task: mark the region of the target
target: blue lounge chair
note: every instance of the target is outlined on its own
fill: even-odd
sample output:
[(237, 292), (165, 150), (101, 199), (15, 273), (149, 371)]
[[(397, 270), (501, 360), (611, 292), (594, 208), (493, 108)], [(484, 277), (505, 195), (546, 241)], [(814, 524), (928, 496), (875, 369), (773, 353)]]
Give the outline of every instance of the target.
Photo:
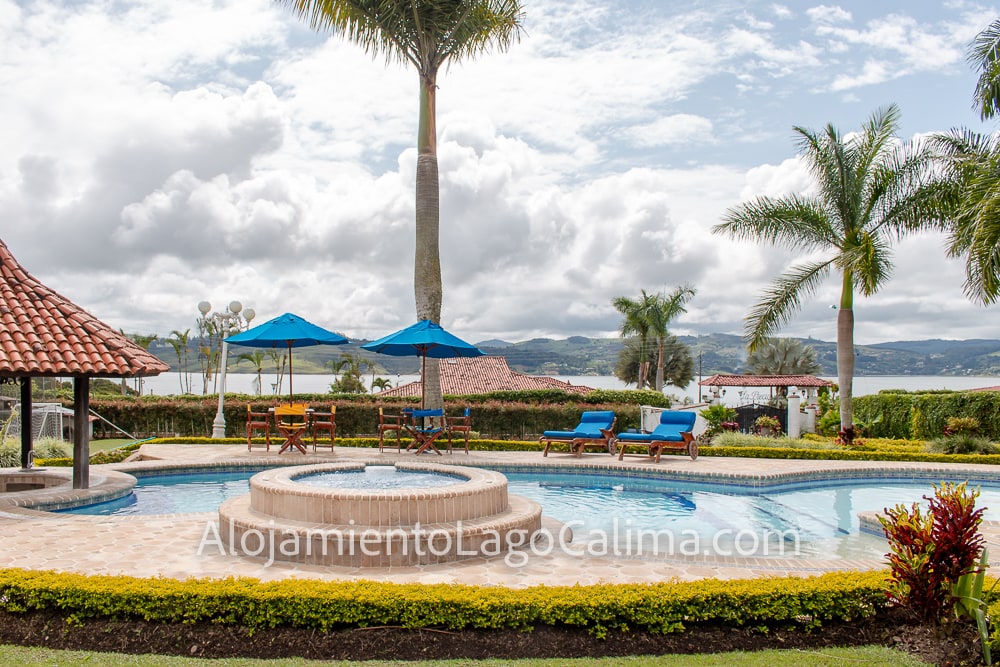
[(640, 446), (646, 448), (649, 456), (659, 463), (663, 449), (677, 449), (685, 451), (689, 454), (692, 460), (698, 459), (698, 446), (694, 439), (692, 432), (697, 416), (694, 411), (663, 411), (660, 416), (660, 424), (650, 433), (622, 433), (617, 436), (613, 444), (618, 450), (618, 459), (622, 460), (627, 446)]
[(546, 456), (552, 444), (557, 443), (567, 443), (570, 447), (570, 451), (576, 456), (581, 456), (585, 448), (589, 446), (598, 447), (613, 455), (614, 450), (611, 444), (614, 438), (613, 428), (617, 418), (613, 411), (587, 411), (582, 413), (580, 423), (571, 431), (545, 431), (539, 442), (545, 444), (542, 456)]

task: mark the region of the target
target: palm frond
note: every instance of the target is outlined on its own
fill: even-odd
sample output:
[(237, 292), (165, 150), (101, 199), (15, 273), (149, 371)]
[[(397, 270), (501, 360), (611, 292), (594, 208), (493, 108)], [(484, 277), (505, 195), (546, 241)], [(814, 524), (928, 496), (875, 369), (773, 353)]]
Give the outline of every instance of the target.
[(982, 119), (993, 118), (1000, 110), (1000, 19), (997, 19), (976, 36), (970, 47), (967, 60), (981, 72), (976, 84), (973, 99)]
[(723, 221), (712, 228), (713, 233), (724, 234), (738, 240), (749, 240), (764, 241), (787, 248), (809, 250), (828, 247), (836, 243), (836, 234), (830, 225), (826, 212), (818, 202), (796, 195), (792, 195), (779, 198), (761, 197), (729, 209), (723, 216)]
[(792, 316), (800, 307), (802, 298), (814, 293), (828, 274), (834, 259), (796, 266), (774, 280), (768, 290), (764, 292), (745, 319), (744, 335), (751, 353), (767, 341), (781, 326), (789, 321)]
[(476, 55), (492, 48), (503, 50), (520, 37), (524, 15), (522, 5), (518, 0), (440, 0), (433, 2), (417, 0), (276, 0), (307, 22), (314, 30), (334, 32), (361, 46), (368, 53), (385, 55), (388, 61), (410, 62), (424, 76), (433, 77), (444, 62)]
[(835, 264), (841, 271), (849, 274), (854, 278), (854, 282), (864, 296), (873, 296), (891, 275), (892, 261), (892, 251), (888, 240), (884, 235), (869, 233), (865, 233), (859, 236), (858, 242), (847, 249), (836, 259)]

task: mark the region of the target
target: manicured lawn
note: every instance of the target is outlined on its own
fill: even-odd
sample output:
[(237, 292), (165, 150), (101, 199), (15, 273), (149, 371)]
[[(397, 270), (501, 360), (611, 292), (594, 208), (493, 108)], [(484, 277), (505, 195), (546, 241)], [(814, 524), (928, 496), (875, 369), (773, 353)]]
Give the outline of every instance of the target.
[(467, 660), (401, 662), (341, 662), (310, 661), (295, 659), (271, 660), (226, 659), (214, 660), (144, 655), (140, 656), (4, 646), (0, 646), (0, 667), (43, 666), (47, 667), (86, 664), (98, 664), (111, 667), (124, 666), (205, 667), (306, 667), (323, 665), (381, 667), (404, 665), (408, 667), (460, 667), (464, 666), (495, 667), (616, 667), (621, 665), (639, 667), (797, 667), (806, 664), (815, 667), (842, 667), (846, 665), (863, 665), (867, 667), (928, 667), (928, 663), (921, 662), (904, 653), (880, 647), (833, 648), (807, 651), (794, 650), (706, 655), (623, 657), (600, 659), (492, 660)]
[(91, 454), (102, 451), (107, 451), (135, 442), (133, 439), (125, 438), (121, 438), (117, 439), (110, 439), (90, 440), (89, 449)]

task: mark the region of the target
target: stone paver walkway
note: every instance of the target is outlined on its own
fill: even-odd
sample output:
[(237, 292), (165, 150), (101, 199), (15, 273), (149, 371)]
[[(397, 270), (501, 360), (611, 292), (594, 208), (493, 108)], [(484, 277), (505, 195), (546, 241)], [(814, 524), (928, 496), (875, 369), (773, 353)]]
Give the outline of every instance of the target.
[[(694, 580), (711, 577), (725, 579), (814, 574), (838, 570), (861, 570), (885, 567), (881, 559), (861, 560), (717, 557), (701, 555), (648, 558), (587, 555), (587, 544), (574, 545), (582, 553), (566, 553), (559, 549), (547, 554), (517, 552), (508, 558), (472, 559), (453, 563), (401, 568), (367, 569), (312, 566), (227, 555), (214, 540), (219, 525), (216, 513), (135, 517), (100, 517), (28, 512), (17, 508), (0, 508), (0, 566), (85, 573), (122, 574), (143, 577), (191, 578), (244, 576), (267, 580), (288, 578), (355, 579), (401, 582), (484, 584), (518, 588), (541, 584), (558, 585)], [(888, 468), (902, 472), (931, 470), (942, 476), (997, 475), (1000, 467), (970, 465), (745, 459), (666, 457), (658, 466), (636, 459), (620, 462), (594, 453), (579, 459), (558, 452), (544, 459), (536, 452), (471, 452), (432, 458), (439, 463), (574, 466), (667, 471), (681, 475), (703, 473), (724, 477), (749, 476), (759, 479), (844, 470), (854, 473)], [(383, 463), (414, 458), (412, 454), (380, 453), (375, 450), (338, 447), (333, 453), (305, 456), (247, 451), (243, 446), (147, 445), (142, 448), (139, 461), (109, 466), (120, 471), (154, 469), (169, 465), (239, 464), (324, 462), (348, 460)], [(1000, 554), (1000, 524), (989, 522), (983, 525), (991, 553)], [(98, 474), (103, 466), (92, 467)]]

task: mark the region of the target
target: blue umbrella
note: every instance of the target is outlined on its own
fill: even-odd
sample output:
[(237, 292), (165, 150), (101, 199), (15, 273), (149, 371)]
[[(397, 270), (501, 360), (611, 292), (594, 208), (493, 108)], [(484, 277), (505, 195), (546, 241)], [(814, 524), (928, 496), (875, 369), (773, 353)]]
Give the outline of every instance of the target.
[(248, 347), (267, 348), (287, 347), (289, 354), (289, 398), (293, 396), (292, 375), (292, 361), (291, 348), (318, 345), (337, 345), (349, 343), (348, 339), (340, 335), (313, 324), (301, 317), (290, 313), (286, 313), (248, 330), (224, 339), (226, 343)]
[[(427, 357), (436, 358), (471, 357), (483, 356), (484, 353), (473, 345), (462, 340), (443, 329), (440, 325), (429, 320), (421, 320), (415, 324), (396, 332), (362, 345), (362, 349), (392, 356), (420, 356), (423, 365)], [(422, 394), (421, 406), (424, 402), (423, 398), (426, 385), (422, 370), (421, 388)]]

